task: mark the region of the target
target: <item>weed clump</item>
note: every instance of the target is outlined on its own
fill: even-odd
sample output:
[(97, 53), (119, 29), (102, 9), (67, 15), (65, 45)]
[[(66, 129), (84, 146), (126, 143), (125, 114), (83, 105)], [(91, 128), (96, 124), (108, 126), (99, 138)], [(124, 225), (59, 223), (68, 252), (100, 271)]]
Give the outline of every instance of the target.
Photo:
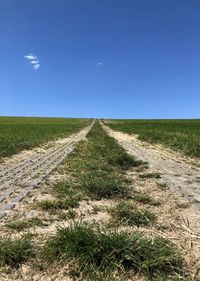
[(13, 267), (17, 267), (22, 263), (26, 261), (29, 257), (34, 255), (30, 237), (27, 235), (19, 239), (13, 240), (9, 238), (4, 238), (0, 237), (0, 265), (8, 265)]
[(88, 171), (87, 173), (83, 174), (80, 178), (80, 188), (87, 194), (93, 198), (98, 200), (102, 198), (107, 198), (122, 197), (127, 196), (128, 192), (128, 185), (126, 181), (117, 173), (108, 173), (104, 171)]
[(6, 227), (11, 229), (20, 231), (27, 227), (28, 225), (29, 224), (25, 221), (16, 221), (6, 224)]
[(62, 200), (55, 200), (57, 199), (49, 200), (45, 200), (37, 201), (34, 205), (40, 208), (45, 211), (52, 211), (62, 209), (77, 208), (79, 205), (79, 199), (75, 197), (68, 197), (70, 198), (65, 198)]
[(70, 209), (66, 212), (59, 212), (58, 215), (59, 219), (64, 220), (74, 220), (76, 218), (77, 214), (73, 209)]
[(53, 190), (56, 195), (59, 199), (62, 199), (68, 196), (69, 197), (74, 196), (76, 194), (74, 190), (70, 184), (66, 181), (61, 181), (63, 182), (60, 182), (55, 186)]
[(63, 208), (63, 206), (61, 202), (57, 200), (41, 200), (36, 202), (35, 201), (34, 205), (45, 211), (56, 210), (54, 209), (59, 209)]
[(146, 238), (140, 233), (129, 233), (125, 231), (119, 232), (116, 229), (110, 230), (101, 229), (98, 225), (89, 225), (77, 222), (66, 228), (61, 228), (57, 230), (57, 233), (48, 240), (42, 249), (41, 256), (44, 262), (50, 264), (56, 261), (61, 262), (73, 261), (78, 267), (80, 272), (84, 273), (88, 280), (94, 280), (95, 277), (103, 277), (117, 271), (126, 271), (130, 269), (150, 277), (156, 276), (157, 274), (161, 273), (166, 275), (175, 271), (179, 268), (181, 261), (179, 256), (170, 242), (160, 237), (152, 238)]
[(6, 227), (11, 229), (20, 231), (26, 228), (37, 226), (42, 226), (43, 224), (42, 220), (38, 218), (31, 218), (33, 219), (26, 220), (22, 221), (24, 220), (19, 220), (11, 222), (7, 224), (6, 223)]
[(145, 194), (137, 194), (139, 195), (135, 195), (133, 198), (134, 200), (138, 202), (143, 204), (147, 204), (155, 206), (159, 206), (160, 204), (160, 202), (158, 202), (153, 199), (149, 196)]
[(61, 209), (66, 209), (75, 208), (79, 207), (79, 203), (80, 197), (72, 188), (66, 181), (64, 181), (59, 183), (54, 187), (53, 192), (56, 196), (56, 199), (51, 199), (38, 201), (34, 204), (38, 207), (45, 211), (53, 211)]
[(136, 160), (134, 157), (128, 154), (124, 151), (116, 153), (111, 153), (107, 156), (107, 160), (108, 164), (119, 167), (120, 168), (124, 170), (130, 169), (132, 167), (137, 167), (143, 164), (143, 161)]
[(131, 204), (127, 202), (120, 202), (114, 207), (110, 210), (110, 212), (112, 215), (112, 220), (116, 223), (120, 223), (132, 226), (138, 226), (136, 227), (145, 226), (152, 224), (156, 221), (156, 219), (155, 215), (150, 212), (149, 210), (145, 209), (141, 209), (133, 208), (135, 207)]

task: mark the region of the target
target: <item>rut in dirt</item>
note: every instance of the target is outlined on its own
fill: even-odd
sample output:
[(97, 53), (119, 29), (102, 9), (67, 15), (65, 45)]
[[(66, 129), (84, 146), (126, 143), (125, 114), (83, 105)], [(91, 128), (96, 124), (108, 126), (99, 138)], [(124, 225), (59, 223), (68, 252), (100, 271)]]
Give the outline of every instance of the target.
[(130, 154), (136, 157), (141, 160), (148, 162), (149, 166), (152, 171), (161, 174), (161, 182), (166, 182), (170, 189), (180, 196), (185, 198), (187, 201), (192, 202), (195, 207), (200, 210), (200, 168), (183, 162), (184, 161), (179, 161), (178, 156), (176, 162), (174, 155), (160, 155), (159, 151), (150, 147), (146, 146), (144, 147), (143, 143), (135, 137), (121, 132), (115, 131), (108, 127), (102, 124), (103, 127), (110, 136), (114, 137), (123, 148)]
[(27, 157), (24, 157), (12, 165), (9, 164), (0, 166), (0, 218), (4, 217), (8, 211), (12, 209), (22, 200), (36, 187), (44, 181), (47, 177), (73, 150), (78, 142), (84, 139), (87, 135), (93, 125), (93, 122), (91, 125), (86, 127), (79, 132), (57, 142), (50, 148), (44, 151), (40, 152), (36, 152)]

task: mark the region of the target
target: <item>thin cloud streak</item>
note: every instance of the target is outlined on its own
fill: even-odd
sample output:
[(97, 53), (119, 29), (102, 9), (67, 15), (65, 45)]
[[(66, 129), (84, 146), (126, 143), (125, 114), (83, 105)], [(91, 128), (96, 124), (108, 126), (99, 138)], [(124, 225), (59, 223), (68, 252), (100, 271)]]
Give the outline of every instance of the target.
[(34, 70), (38, 70), (40, 67), (39, 61), (37, 56), (31, 53), (29, 54), (24, 56), (24, 58), (26, 58), (31, 65), (32, 65)]
[(40, 62), (38, 60), (34, 60), (29, 62), (32, 64), (38, 64)]
[(24, 57), (30, 60), (36, 60), (37, 58), (37, 56), (36, 56), (31, 53), (25, 56)]

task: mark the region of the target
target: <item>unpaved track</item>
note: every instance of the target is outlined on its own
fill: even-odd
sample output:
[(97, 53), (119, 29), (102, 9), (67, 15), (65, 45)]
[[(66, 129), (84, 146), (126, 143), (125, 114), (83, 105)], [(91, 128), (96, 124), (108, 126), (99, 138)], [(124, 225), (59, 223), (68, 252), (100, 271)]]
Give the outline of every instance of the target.
[(137, 158), (148, 162), (150, 168), (153, 172), (157, 172), (161, 174), (161, 179), (168, 184), (169, 187), (180, 196), (185, 198), (188, 201), (193, 202), (195, 206), (200, 210), (200, 168), (197, 167), (185, 162), (183, 158), (180, 159), (180, 156), (175, 152), (166, 152), (166, 150), (152, 145), (145, 144), (139, 140), (136, 136), (112, 130), (112, 129), (107, 126), (102, 125), (108, 134), (113, 137), (118, 141), (120, 145), (126, 149), (128, 153), (137, 157)]
[(39, 152), (35, 152), (30, 155), (22, 157), (23, 158), (13, 164), (2, 164), (0, 167), (0, 219), (7, 214), (7, 212), (13, 208), (22, 200), (37, 186), (61, 163), (74, 148), (76, 143), (85, 138), (87, 134), (90, 130), (93, 124), (86, 127), (81, 131), (66, 138), (56, 142), (52, 147), (46, 150), (42, 150)]

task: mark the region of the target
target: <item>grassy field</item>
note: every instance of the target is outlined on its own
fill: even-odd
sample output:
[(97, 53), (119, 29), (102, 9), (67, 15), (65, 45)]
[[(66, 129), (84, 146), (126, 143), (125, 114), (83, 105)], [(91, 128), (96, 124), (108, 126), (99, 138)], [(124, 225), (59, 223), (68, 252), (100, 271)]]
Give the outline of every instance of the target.
[(130, 134), (137, 134), (139, 137), (139, 139), (153, 143), (160, 143), (169, 147), (173, 149), (180, 150), (187, 155), (194, 157), (200, 157), (200, 119), (193, 120), (107, 120), (106, 122), (112, 129), (121, 131)]
[[(33, 203), (33, 207), (40, 212), (40, 216), (36, 220), (7, 222), (7, 227), (13, 231), (22, 231), (30, 228), (35, 225), (44, 227), (42, 219), (49, 214), (49, 223), (53, 221), (59, 223), (69, 222), (68, 226), (58, 227), (54, 234), (39, 236), (34, 240), (33, 234), (23, 234), (19, 240), (0, 238), (0, 266), (18, 267), (25, 261), (35, 265), (32, 270), (45, 270), (59, 268), (62, 272), (62, 267), (69, 263), (68, 274), (75, 280), (127, 280), (129, 275), (138, 274), (147, 280), (168, 280), (166, 276), (174, 276), (181, 271), (182, 264), (178, 249), (168, 240), (156, 235), (152, 238), (138, 231), (138, 227), (153, 227), (158, 218), (148, 208), (149, 203), (151, 206), (152, 199), (148, 196), (148, 205), (145, 201), (144, 206), (138, 208), (134, 201), (138, 202), (139, 193), (131, 187), (131, 182), (124, 173), (131, 168), (140, 168), (146, 164), (127, 154), (123, 148), (119, 146), (115, 140), (106, 134), (97, 122), (88, 135), (87, 141), (82, 141), (60, 169), (68, 175), (66, 179), (45, 191), (52, 192), (52, 199), (37, 200)], [(109, 223), (100, 222), (84, 221), (88, 213), (81, 207), (81, 218), (76, 211), (79, 207), (81, 200), (92, 204), (107, 200), (112, 200), (112, 208), (106, 208), (102, 211), (110, 214)], [(98, 213), (100, 209), (96, 208), (93, 212)], [(137, 227), (131, 231), (126, 228)], [(41, 216), (42, 211), (47, 214)], [(69, 175), (72, 180), (69, 182)]]
[(44, 143), (47, 141), (56, 139), (60, 137), (64, 137), (76, 132), (85, 126), (90, 123), (89, 119), (60, 118), (49, 118), (27, 117), (0, 117), (0, 157), (9, 156), (18, 152), (24, 149), (29, 149), (35, 147)]
[[(114, 138), (108, 136), (97, 121), (88, 134), (87, 139), (79, 142), (75, 149), (56, 171), (56, 178), (52, 180), (50, 185), (46, 185), (34, 190), (33, 201), (23, 201), (21, 211), (6, 219), (4, 223), (0, 223), (0, 271), (11, 280), (31, 280), (32, 276), (38, 276), (38, 280), (61, 280), (69, 277), (73, 280), (100, 280), (111, 281), (118, 280), (175, 281), (182, 280), (186, 281), (199, 280), (191, 277), (190, 264), (186, 264), (184, 258), (186, 251), (188, 254), (188, 243), (186, 249), (182, 248), (189, 233), (184, 234), (178, 223), (183, 222), (180, 213), (180, 208), (186, 208), (177, 204), (177, 199), (170, 195), (168, 189), (160, 186), (157, 181), (160, 175), (149, 172), (148, 164), (127, 154)], [(22, 270), (25, 264), (27, 269), (25, 276)], [(18, 273), (19, 279), (11, 278)], [(177, 216), (173, 215), (176, 209)], [(29, 213), (35, 214), (31, 217)]]

